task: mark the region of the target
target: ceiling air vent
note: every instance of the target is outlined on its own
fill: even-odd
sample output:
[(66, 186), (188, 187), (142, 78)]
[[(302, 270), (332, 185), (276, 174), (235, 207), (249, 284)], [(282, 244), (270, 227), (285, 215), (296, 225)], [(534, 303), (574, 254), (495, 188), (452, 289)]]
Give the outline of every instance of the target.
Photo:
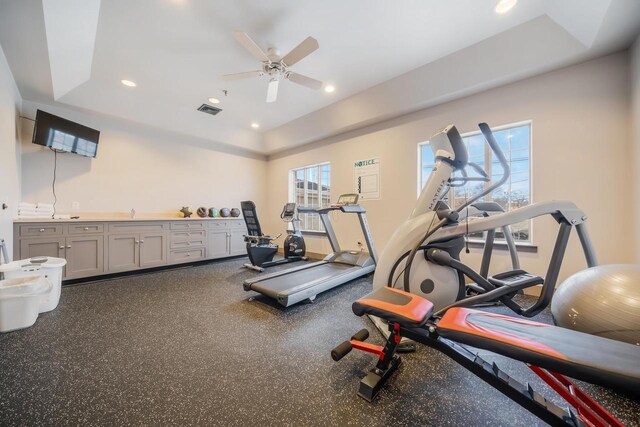
[(202, 104), (197, 110), (211, 115), (217, 115), (220, 111), (221, 113), (222, 109), (205, 104)]

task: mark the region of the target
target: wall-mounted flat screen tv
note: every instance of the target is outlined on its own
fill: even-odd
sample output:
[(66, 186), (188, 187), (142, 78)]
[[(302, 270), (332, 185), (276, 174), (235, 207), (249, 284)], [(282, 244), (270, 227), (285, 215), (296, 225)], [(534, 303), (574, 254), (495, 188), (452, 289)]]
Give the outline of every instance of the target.
[(37, 110), (35, 122), (35, 127), (32, 141), (33, 143), (61, 151), (73, 153), (88, 157), (96, 157), (100, 132), (96, 130), (77, 123), (54, 115), (41, 110)]

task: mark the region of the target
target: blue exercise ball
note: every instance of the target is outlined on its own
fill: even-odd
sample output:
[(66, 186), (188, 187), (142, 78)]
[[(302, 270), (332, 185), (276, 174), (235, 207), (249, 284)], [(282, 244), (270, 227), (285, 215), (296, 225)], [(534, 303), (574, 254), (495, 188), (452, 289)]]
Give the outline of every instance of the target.
[(633, 344), (640, 345), (640, 265), (615, 264), (594, 267), (581, 271), (567, 278), (556, 290), (551, 305), (552, 316), (556, 325), (590, 334)]

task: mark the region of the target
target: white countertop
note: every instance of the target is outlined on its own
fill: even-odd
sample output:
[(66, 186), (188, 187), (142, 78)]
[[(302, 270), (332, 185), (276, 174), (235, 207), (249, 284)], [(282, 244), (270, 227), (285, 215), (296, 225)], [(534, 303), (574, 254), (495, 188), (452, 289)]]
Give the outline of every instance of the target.
[(99, 217), (82, 217), (81, 214), (79, 219), (62, 219), (40, 218), (17, 218), (12, 221), (15, 223), (69, 223), (100, 222), (120, 222), (143, 221), (206, 221), (229, 220), (242, 220), (242, 217), (218, 217), (212, 218), (208, 217), (202, 218), (195, 216), (188, 218), (165, 216), (137, 216), (133, 218), (127, 216)]

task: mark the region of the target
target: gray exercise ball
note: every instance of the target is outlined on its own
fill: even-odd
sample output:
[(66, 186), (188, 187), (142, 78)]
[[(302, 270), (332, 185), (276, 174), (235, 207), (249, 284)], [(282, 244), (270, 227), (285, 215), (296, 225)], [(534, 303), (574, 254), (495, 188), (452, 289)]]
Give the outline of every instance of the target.
[(559, 326), (590, 334), (633, 344), (640, 345), (640, 265), (615, 264), (594, 267), (581, 271), (569, 277), (556, 290), (551, 305), (551, 310), (554, 322)]

